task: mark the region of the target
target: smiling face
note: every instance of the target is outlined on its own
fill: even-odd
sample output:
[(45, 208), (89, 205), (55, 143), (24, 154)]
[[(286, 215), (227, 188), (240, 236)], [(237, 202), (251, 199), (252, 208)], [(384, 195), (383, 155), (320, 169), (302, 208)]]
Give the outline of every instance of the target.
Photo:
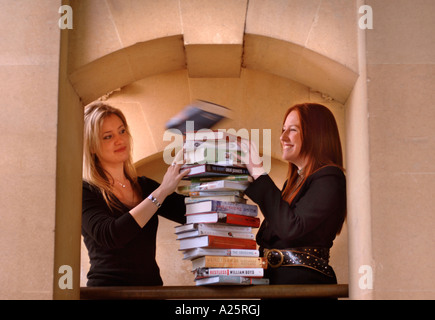
[(298, 113), (295, 111), (290, 112), (285, 121), (282, 129), (282, 133), (280, 139), (282, 147), (282, 159), (288, 161), (294, 164), (300, 169), (304, 167), (306, 162), (306, 159), (300, 155), (301, 150), (302, 146), (302, 132), (301, 125)]
[(103, 121), (101, 126), (99, 139), (100, 145), (98, 157), (103, 167), (123, 163), (129, 158), (130, 152), (130, 138), (125, 126), (121, 119), (117, 115), (113, 114), (106, 117)]

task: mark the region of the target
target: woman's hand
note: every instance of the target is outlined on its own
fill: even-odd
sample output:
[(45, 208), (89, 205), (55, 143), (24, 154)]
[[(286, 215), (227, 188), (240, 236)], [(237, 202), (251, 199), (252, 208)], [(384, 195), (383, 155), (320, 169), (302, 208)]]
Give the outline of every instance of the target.
[(258, 148), (255, 143), (251, 142), (246, 139), (241, 139), (238, 143), (241, 147), (241, 156), (238, 156), (238, 160), (243, 164), (245, 164), (247, 168), (254, 180), (265, 173), (265, 171), (263, 167), (263, 163), (261, 158), (259, 155)]
[(169, 166), (166, 173), (163, 178), (163, 180), (159, 188), (160, 188), (163, 193), (164, 193), (165, 197), (173, 193), (183, 177), (185, 177), (190, 171), (190, 169), (187, 169), (180, 172), (180, 171), (182, 164), (176, 164), (175, 162), (170, 166)]
[(160, 187), (161, 191), (164, 193), (165, 197), (174, 192), (176, 188), (180, 182), (182, 178), (186, 176), (190, 171), (190, 169), (187, 169), (180, 172), (181, 167), (184, 163), (183, 157), (184, 153), (184, 149), (181, 149), (177, 154), (174, 159), (171, 165), (167, 170), (166, 174), (164, 175), (163, 180)]
[[(180, 169), (184, 162), (178, 160), (183, 159), (183, 149), (177, 155), (172, 165), (168, 168), (166, 173), (163, 178), (163, 181), (157, 189), (153, 191), (151, 195), (156, 199), (158, 204), (162, 204), (166, 197), (173, 193), (181, 180), (185, 176), (190, 172), (190, 169), (184, 170), (180, 173)], [(141, 228), (144, 227), (149, 220), (154, 214), (157, 210), (159, 206), (153, 203), (147, 198), (129, 212)]]

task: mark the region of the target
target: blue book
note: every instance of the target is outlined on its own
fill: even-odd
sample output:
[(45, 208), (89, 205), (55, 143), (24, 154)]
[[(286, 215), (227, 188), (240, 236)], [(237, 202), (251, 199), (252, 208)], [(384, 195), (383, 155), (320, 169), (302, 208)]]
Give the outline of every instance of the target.
[[(187, 106), (179, 113), (170, 119), (166, 124), (166, 129), (173, 129), (174, 131), (178, 130), (183, 134), (185, 134), (187, 130), (192, 131), (197, 131), (201, 129), (209, 129), (223, 119), (230, 117), (231, 110), (223, 106), (203, 100), (196, 100)], [(186, 123), (188, 121), (192, 121), (194, 125), (187, 128)]]

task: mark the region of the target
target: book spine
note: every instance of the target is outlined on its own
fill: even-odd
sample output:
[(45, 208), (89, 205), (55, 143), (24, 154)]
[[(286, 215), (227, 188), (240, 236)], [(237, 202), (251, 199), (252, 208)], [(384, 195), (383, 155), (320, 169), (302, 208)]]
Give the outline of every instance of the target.
[(253, 285), (268, 285), (269, 283), (269, 279), (261, 278), (240, 277), (236, 276), (215, 276), (215, 277), (199, 279), (195, 281), (195, 282), (197, 286), (204, 285), (217, 285), (221, 284), (226, 285), (224, 284)]
[(195, 203), (198, 202), (206, 200), (214, 200), (231, 202), (238, 203), (246, 203), (246, 199), (238, 197), (239, 196), (212, 196), (208, 197), (186, 197), (185, 200), (185, 204)]
[(254, 205), (237, 203), (227, 202), (215, 200), (212, 200), (212, 211), (228, 213), (243, 215), (252, 216), (257, 216), (258, 212), (258, 207)]
[(199, 257), (207, 255), (226, 256), (233, 256), (254, 257), (259, 257), (259, 250), (233, 249), (214, 249), (196, 248), (188, 250), (184, 251), (183, 260), (192, 260)]
[(210, 164), (206, 164), (206, 172), (214, 173), (227, 174), (231, 175), (236, 174), (241, 174), (245, 175), (249, 173), (248, 169), (242, 167), (222, 166), (218, 166)]
[[(205, 257), (197, 259), (200, 262), (204, 261), (202, 267), (209, 268), (267, 268), (267, 263), (264, 257), (232, 257), (210, 256), (205, 256)], [(193, 260), (193, 264), (195, 265), (195, 260)]]
[(209, 277), (218, 275), (227, 276), (233, 276), (256, 277), (264, 277), (264, 268), (198, 268), (195, 272), (195, 279), (197, 279), (205, 277)]
[(256, 242), (255, 240), (247, 239), (243, 239), (231, 238), (216, 236), (209, 236), (209, 240), (208, 247), (211, 248), (223, 248), (244, 249), (256, 249)]
[(222, 222), (230, 224), (239, 225), (250, 226), (256, 228), (260, 227), (260, 219), (256, 217), (245, 216), (232, 214), (221, 214), (220, 213), (218, 222)]
[(228, 175), (230, 176), (220, 177), (193, 177), (189, 180), (193, 183), (198, 183), (214, 181), (219, 180), (240, 181), (249, 182), (251, 182), (254, 180), (248, 175)]
[(229, 232), (213, 230), (198, 230), (199, 236), (203, 235), (207, 235), (225, 237), (239, 239), (255, 239), (255, 235), (251, 233), (241, 232)]
[(225, 224), (221, 224), (215, 223), (217, 224), (198, 224), (197, 227), (198, 230), (213, 230), (220, 231), (233, 232), (237, 232), (241, 233), (242, 232), (247, 233), (251, 233), (252, 231), (252, 227), (238, 226), (234, 226)]

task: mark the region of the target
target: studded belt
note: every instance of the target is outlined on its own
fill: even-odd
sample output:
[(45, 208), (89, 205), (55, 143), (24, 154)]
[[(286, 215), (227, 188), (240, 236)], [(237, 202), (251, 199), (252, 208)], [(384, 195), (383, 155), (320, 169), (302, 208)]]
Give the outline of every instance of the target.
[(302, 248), (276, 249), (264, 249), (264, 254), (270, 267), (274, 268), (290, 266), (301, 266), (310, 268), (318, 271), (330, 277), (333, 277), (333, 271), (329, 263), (329, 248), (322, 248), (304, 247)]

